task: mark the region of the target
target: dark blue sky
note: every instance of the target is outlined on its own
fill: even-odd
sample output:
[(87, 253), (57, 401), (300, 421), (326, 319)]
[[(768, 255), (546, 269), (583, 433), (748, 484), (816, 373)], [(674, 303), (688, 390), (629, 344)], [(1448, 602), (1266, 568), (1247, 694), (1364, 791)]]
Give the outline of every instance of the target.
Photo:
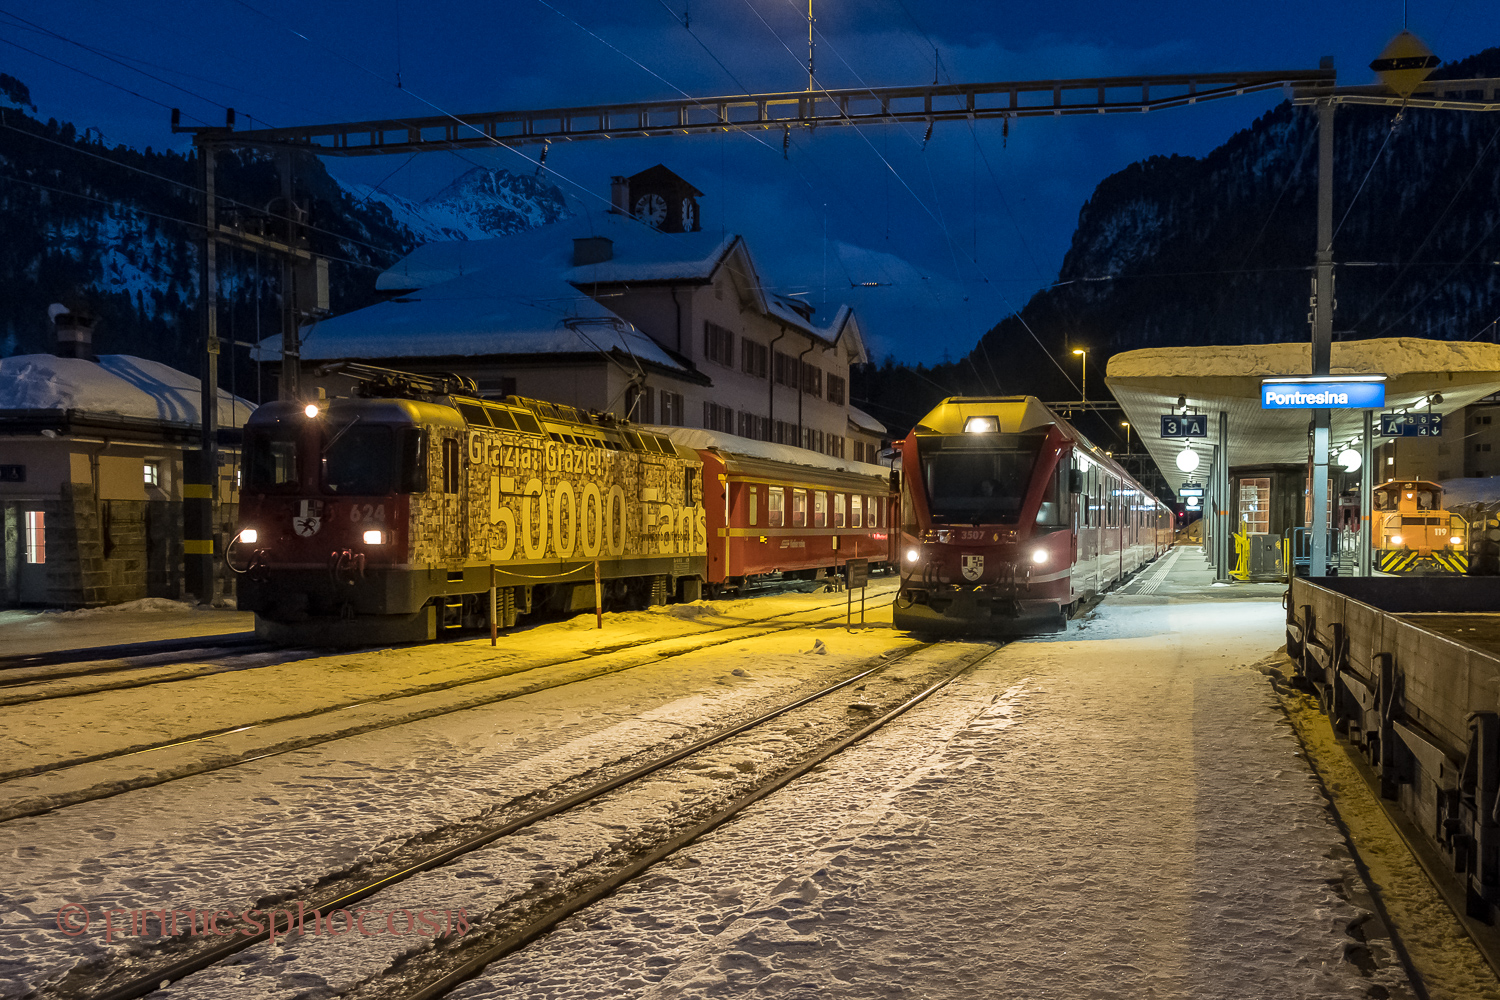
[[(42, 114), (101, 129), (108, 141), (185, 149), (187, 142), (169, 133), (166, 106), (181, 106), (186, 118), (222, 123), (224, 104), (259, 123), (278, 125), (411, 115), (664, 98), (805, 88), (806, 7), (791, 0), (468, 0), (297, 3), (290, 0), (0, 0), (0, 44), (0, 69), (27, 82)], [(1202, 155), (1282, 99), (1270, 93), (1146, 115), (1020, 120), (1003, 144), (999, 122), (939, 125), (924, 152), (921, 126), (794, 132), (789, 159), (783, 159), (779, 135), (645, 139), (554, 145), (547, 164), (555, 182), (596, 210), (606, 204), (609, 177), (664, 162), (704, 191), (702, 225), (746, 234), (769, 285), (859, 309), (876, 351), (922, 362), (967, 352), (981, 333), (1055, 277), (1082, 205), (1102, 177), (1152, 153)], [(830, 88), (944, 82), (1315, 67), (1321, 55), (1334, 55), (1342, 83), (1369, 83), (1368, 63), (1403, 23), (1400, 1), (1268, 0), (1258, 3), (1004, 3), (975, 0), (816, 0), (819, 83)], [(514, 152), (497, 149), (402, 159), (383, 157), (326, 161), (334, 174), (421, 199), (475, 164), (533, 170)], [(1408, 24), (1445, 60), (1500, 44), (1500, 5), (1489, 0), (1412, 0)], [(91, 53), (15, 20), (17, 16), (100, 51)], [(134, 96), (57, 64), (82, 70), (141, 95)], [(879, 288), (850, 290), (850, 282), (881, 281)]]

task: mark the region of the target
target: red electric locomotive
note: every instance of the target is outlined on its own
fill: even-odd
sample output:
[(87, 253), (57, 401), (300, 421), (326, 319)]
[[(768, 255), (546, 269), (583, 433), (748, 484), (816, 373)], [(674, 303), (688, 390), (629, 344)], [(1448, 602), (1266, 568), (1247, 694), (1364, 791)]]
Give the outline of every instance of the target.
[(948, 398), (927, 414), (901, 445), (901, 585), (894, 611), (895, 625), (917, 631), (1005, 634), (1063, 631), (1069, 613), (1087, 596), (1105, 590), (1163, 553), (1172, 543), (1172, 512), (1104, 453), (1035, 397)]
[(488, 624), (491, 588), (495, 589), (494, 622), (507, 627), (534, 609), (569, 610), (660, 604), (670, 599), (697, 600), (705, 583), (718, 590), (771, 571), (817, 573), (851, 556), (889, 560), (889, 485), (878, 466), (851, 473), (824, 456), (793, 449), (796, 464), (755, 458), (759, 443), (720, 434), (678, 443), (672, 437), (702, 433), (676, 428), (649, 428), (563, 405), (510, 397), (500, 401), (479, 398), (472, 384), (458, 376), (419, 376), (345, 363), (339, 371), (361, 380), (359, 395), (311, 403), (276, 402), (261, 406), (246, 423), (239, 530), (225, 557), (240, 578), (238, 607), (256, 612), (256, 632), (273, 640), (340, 645), (432, 639), (439, 628)]

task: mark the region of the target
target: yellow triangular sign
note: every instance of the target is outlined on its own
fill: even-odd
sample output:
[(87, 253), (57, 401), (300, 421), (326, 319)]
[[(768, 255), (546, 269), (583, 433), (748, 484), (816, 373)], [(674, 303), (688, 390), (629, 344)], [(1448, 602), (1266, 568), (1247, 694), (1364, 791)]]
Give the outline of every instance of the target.
[(1370, 64), (1370, 68), (1376, 72), (1384, 84), (1401, 97), (1409, 97), (1440, 62), (1423, 41), (1409, 31), (1403, 30), (1392, 39), (1382, 51), (1379, 57)]

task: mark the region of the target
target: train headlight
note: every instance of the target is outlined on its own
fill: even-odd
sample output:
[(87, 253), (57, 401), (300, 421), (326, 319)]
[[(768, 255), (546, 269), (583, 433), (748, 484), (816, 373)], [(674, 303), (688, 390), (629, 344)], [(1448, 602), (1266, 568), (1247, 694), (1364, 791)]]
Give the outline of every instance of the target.
[(919, 550), (915, 548), (911, 548), (906, 551), (906, 560), (913, 563), (917, 561), (920, 555)]
[(1450, 538), (1450, 544), (1454, 546), (1458, 546), (1463, 544), (1463, 537), (1455, 535)]
[(990, 416), (972, 416), (967, 418), (964, 427), (964, 433), (992, 433), (998, 431), (998, 421), (996, 417)]
[(362, 537), (365, 544), (377, 545), (381, 544), (385, 541), (383, 532), (379, 530), (368, 530), (364, 532)]
[(250, 528), (246, 528), (241, 531), (239, 535), (239, 540), (244, 543), (249, 544), (255, 544), (258, 540), (258, 533), (256, 529)]
[(318, 415), (318, 403), (309, 403), (302, 408), (302, 412), (307, 414), (307, 419), (310, 420)]
[(1038, 549), (1033, 552), (1032, 557), (1033, 562), (1039, 565), (1046, 563), (1049, 557), (1047, 551), (1043, 549)]
[(1389, 536), (1390, 544), (1398, 546), (1402, 544), (1403, 540), (1401, 535), (1396, 534)]

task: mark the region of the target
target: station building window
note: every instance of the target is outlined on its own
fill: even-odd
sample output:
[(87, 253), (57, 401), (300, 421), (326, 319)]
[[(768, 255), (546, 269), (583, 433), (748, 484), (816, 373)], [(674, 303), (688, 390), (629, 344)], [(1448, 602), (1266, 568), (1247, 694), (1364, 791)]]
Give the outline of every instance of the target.
[(158, 460), (152, 460), (148, 459), (143, 462), (143, 479), (144, 485), (158, 487), (161, 485), (161, 462)]
[(1247, 533), (1269, 533), (1270, 477), (1260, 478), (1241, 479), (1239, 486), (1239, 513), (1243, 531)]
[(25, 521), (25, 559), (28, 564), (42, 564), (46, 562), (46, 550), (44, 512), (40, 511), (26, 511), (24, 515)]

